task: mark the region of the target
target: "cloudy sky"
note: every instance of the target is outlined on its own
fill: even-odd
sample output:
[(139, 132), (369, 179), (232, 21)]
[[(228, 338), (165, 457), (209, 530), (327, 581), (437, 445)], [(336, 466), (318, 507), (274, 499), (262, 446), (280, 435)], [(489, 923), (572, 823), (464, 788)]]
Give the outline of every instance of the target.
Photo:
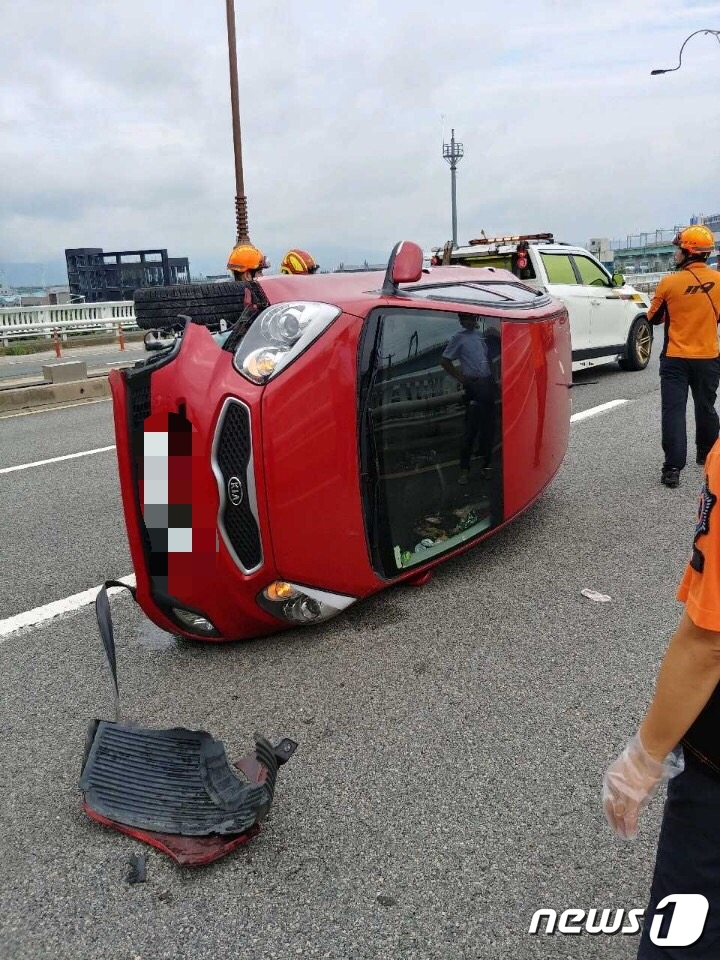
[[(671, 227), (695, 213), (720, 213), (720, 44), (713, 36), (695, 36), (686, 47), (681, 71), (651, 78), (651, 68), (676, 66), (681, 42), (699, 28), (720, 29), (720, 3), (703, 0), (470, 0), (374, 0), (236, 1), (241, 118), (251, 237), (275, 263), (289, 245), (305, 246), (325, 264), (385, 257), (397, 239), (412, 238), (428, 248), (450, 237), (450, 172), (441, 155), (442, 132), (454, 128), (466, 151), (458, 170), (459, 241), (480, 234), (552, 231), (562, 239), (585, 243), (590, 236), (622, 237), (630, 233)], [(225, 13), (223, 0), (60, 0), (27, 0), (4, 5), (0, 61), (0, 261), (62, 262), (66, 246), (100, 246), (108, 250), (167, 246), (171, 255), (187, 255), (194, 270), (221, 272), (234, 238), (234, 176)]]

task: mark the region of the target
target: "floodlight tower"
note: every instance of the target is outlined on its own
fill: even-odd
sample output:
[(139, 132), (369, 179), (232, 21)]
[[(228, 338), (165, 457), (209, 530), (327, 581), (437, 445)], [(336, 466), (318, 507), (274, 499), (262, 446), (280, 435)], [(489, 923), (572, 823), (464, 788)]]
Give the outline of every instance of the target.
[(457, 247), (457, 208), (456, 185), (456, 176), (457, 164), (464, 154), (464, 149), (463, 144), (455, 141), (454, 130), (452, 128), (450, 144), (443, 142), (443, 157), (449, 163), (451, 172), (451, 193), (452, 215), (452, 236), (453, 246)]

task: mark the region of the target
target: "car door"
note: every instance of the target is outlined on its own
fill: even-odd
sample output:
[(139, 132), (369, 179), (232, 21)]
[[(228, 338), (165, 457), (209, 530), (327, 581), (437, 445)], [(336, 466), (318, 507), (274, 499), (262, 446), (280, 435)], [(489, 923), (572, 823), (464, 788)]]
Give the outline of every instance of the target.
[(547, 251), (540, 254), (541, 260), (547, 276), (547, 289), (550, 294), (564, 302), (568, 310), (571, 334), (573, 367), (576, 368), (585, 364), (591, 356), (592, 347), (591, 338), (591, 300), (596, 297), (596, 290), (580, 283), (579, 276), (573, 266), (571, 257), (568, 253)]
[(628, 333), (627, 301), (621, 298), (620, 292), (613, 285), (611, 279), (601, 266), (588, 256), (574, 254), (572, 258), (584, 289), (589, 291), (591, 311), (590, 318), (590, 346), (595, 359), (604, 356), (617, 356), (624, 348)]

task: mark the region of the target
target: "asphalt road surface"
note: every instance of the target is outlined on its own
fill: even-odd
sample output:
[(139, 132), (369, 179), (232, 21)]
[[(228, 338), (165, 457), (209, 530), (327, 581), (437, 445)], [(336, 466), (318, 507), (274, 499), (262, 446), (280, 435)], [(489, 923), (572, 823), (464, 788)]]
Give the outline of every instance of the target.
[[(259, 838), (208, 868), (181, 869), (157, 851), (91, 822), (81, 813), (77, 782), (87, 721), (112, 716), (111, 690), (91, 605), (3, 637), (2, 620), (131, 573), (112, 450), (8, 472), (9, 468), (113, 445), (109, 401), (0, 420), (0, 501), (3, 505), (2, 588), (0, 595), (0, 729), (4, 746), (0, 777), (0, 957), (16, 960), (192, 960), (293, 958), (632, 958), (638, 936), (529, 935), (530, 920), (537, 909), (645, 908), (662, 803), (654, 800), (634, 844), (615, 840), (604, 822), (600, 801), (601, 772), (635, 729), (651, 694), (658, 663), (682, 610), (673, 597), (691, 546), (701, 471), (689, 466), (677, 491), (660, 486), (659, 390), (656, 358), (646, 372), (592, 371), (576, 378), (575, 413), (618, 398), (630, 401), (572, 425), (570, 449), (561, 471), (535, 507), (485, 544), (442, 566), (426, 588), (392, 588), (323, 626), (235, 645), (207, 646), (178, 641), (152, 627), (128, 598), (112, 599), (124, 718), (146, 726), (203, 728), (224, 741), (231, 760), (251, 749), (253, 731), (299, 740), (297, 755), (280, 771), (274, 807)], [(128, 859), (139, 852), (148, 856), (147, 883), (128, 884)], [(595, 603), (580, 594), (586, 586), (611, 596), (611, 603)]]
[(88, 370), (107, 372), (111, 367), (131, 363), (148, 355), (141, 341), (128, 341), (124, 351), (114, 344), (101, 345), (93, 347), (73, 347), (63, 349), (62, 356), (58, 359), (53, 349), (39, 353), (21, 356), (0, 357), (0, 382), (7, 386), (11, 386), (10, 380), (32, 378), (42, 381), (42, 366), (76, 360), (82, 360), (86, 362)]

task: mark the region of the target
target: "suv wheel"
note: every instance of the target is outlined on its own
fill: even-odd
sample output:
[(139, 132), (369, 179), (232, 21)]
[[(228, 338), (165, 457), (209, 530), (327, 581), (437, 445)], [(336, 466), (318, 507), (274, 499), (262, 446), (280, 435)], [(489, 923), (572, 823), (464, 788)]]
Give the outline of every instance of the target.
[(631, 328), (628, 338), (625, 356), (619, 360), (619, 365), (623, 370), (636, 371), (645, 369), (649, 362), (651, 354), (653, 338), (652, 329), (645, 316), (636, 318)]

